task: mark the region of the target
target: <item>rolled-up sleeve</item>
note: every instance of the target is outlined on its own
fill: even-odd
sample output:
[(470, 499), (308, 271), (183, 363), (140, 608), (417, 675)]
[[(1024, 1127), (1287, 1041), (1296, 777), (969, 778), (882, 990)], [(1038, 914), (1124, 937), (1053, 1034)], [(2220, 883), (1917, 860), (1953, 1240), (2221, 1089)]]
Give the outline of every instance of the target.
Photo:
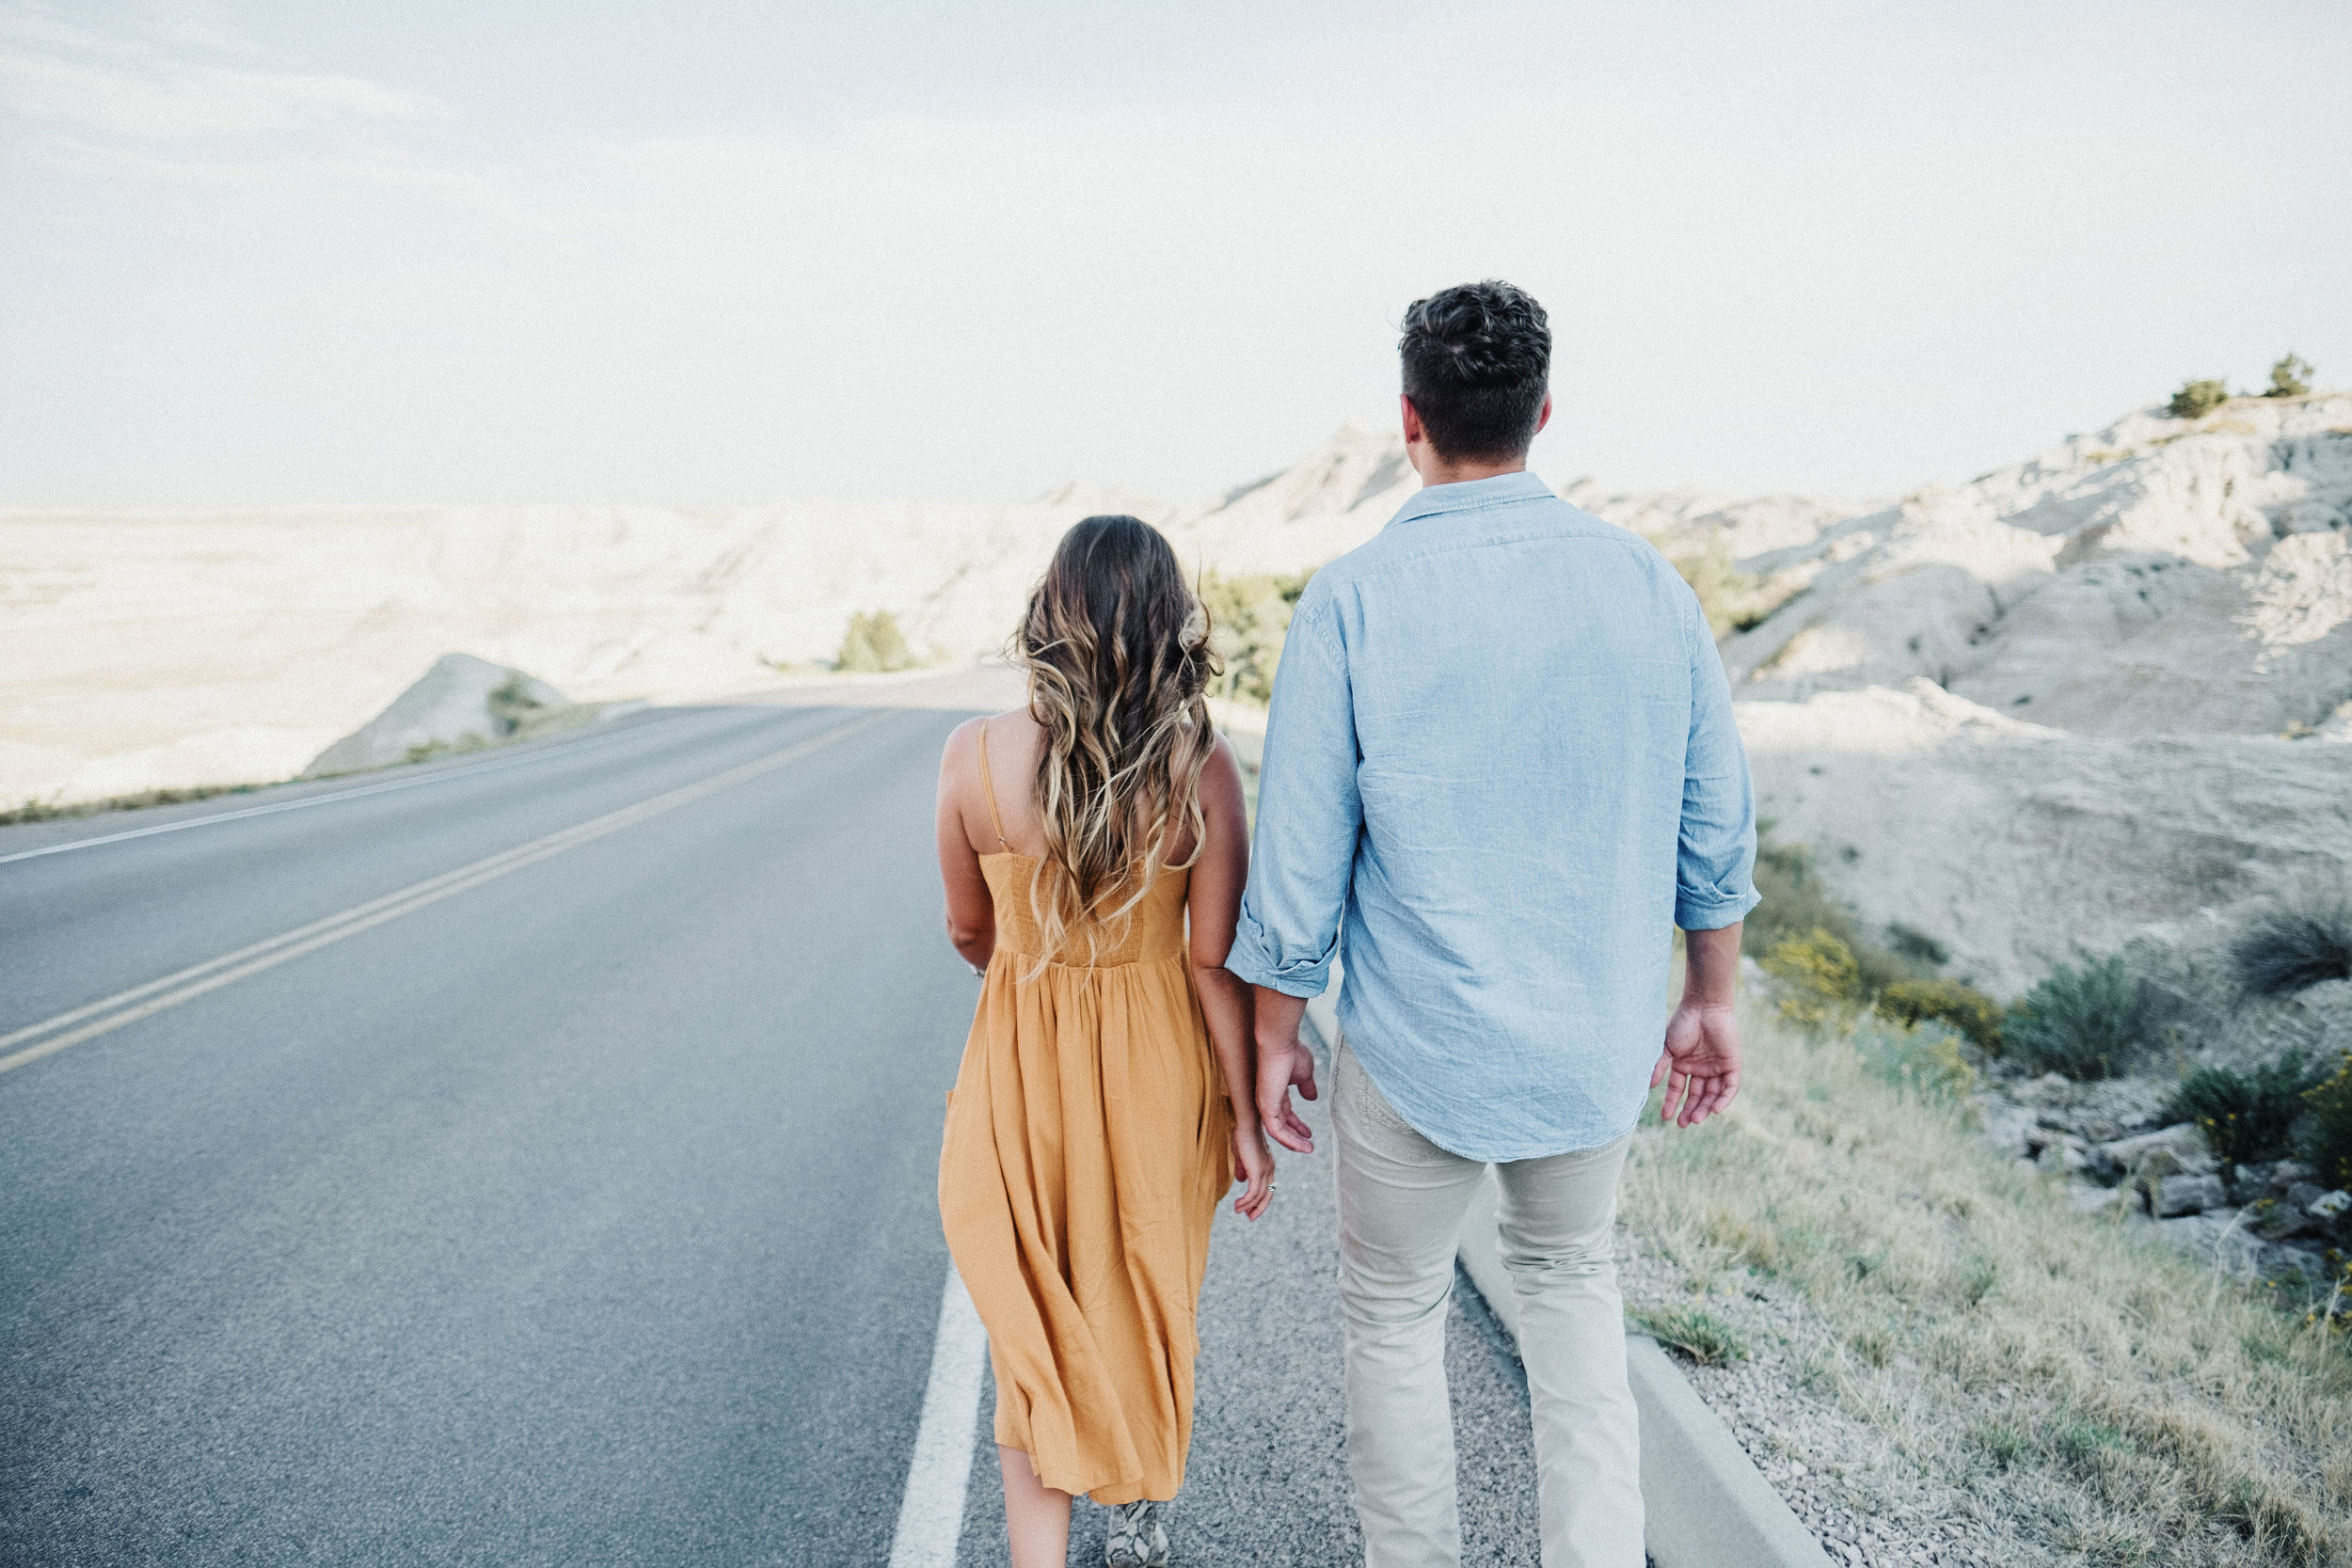
[(1253, 860), (1226, 969), (1248, 982), (1297, 997), (1322, 994), (1334, 958), (1362, 818), (1357, 783), (1358, 751), (1346, 663), (1326, 598), (1310, 586), (1287, 636), (1274, 690), (1261, 779)]
[(1753, 784), (1744, 748), (1735, 723), (1727, 680), (1715, 644), (1694, 602), (1686, 607), (1686, 635), (1691, 659), (1692, 713), (1686, 754), (1677, 860), (1676, 924), (1686, 931), (1717, 929), (1740, 920), (1760, 900), (1752, 884), (1756, 841)]

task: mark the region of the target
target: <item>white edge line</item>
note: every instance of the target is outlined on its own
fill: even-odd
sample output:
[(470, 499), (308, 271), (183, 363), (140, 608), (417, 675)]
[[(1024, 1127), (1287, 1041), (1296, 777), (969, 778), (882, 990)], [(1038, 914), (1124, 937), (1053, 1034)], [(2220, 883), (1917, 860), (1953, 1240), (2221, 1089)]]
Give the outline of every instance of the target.
[(945, 1285), (931, 1364), (919, 1425), (887, 1568), (955, 1568), (973, 1460), (975, 1433), (987, 1342), (985, 1331), (963, 1284), (951, 1263)]
[(521, 756), (493, 759), (334, 792), (190, 817), (114, 833), (0, 855), (2, 864), (185, 830), (353, 800), (540, 763), (549, 759), (575, 755), (585, 750), (641, 735), (645, 730), (700, 715), (690, 713), (630, 727), (625, 731), (562, 742)]

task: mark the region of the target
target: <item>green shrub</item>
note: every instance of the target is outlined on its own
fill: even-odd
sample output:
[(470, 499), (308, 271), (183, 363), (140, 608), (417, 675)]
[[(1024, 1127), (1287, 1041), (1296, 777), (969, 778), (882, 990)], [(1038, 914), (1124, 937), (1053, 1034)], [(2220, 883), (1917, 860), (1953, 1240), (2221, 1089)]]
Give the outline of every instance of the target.
[(1883, 989), (1876, 1004), (1877, 1011), (1906, 1025), (1939, 1020), (1948, 1023), (1988, 1054), (1999, 1054), (2003, 1037), (2003, 1008), (1992, 997), (1960, 982), (1942, 978), (1899, 980)]
[(1803, 936), (1783, 941), (1769, 950), (1761, 960), (1762, 967), (1783, 982), (1786, 989), (1778, 1006), (1783, 1016), (1801, 1025), (1819, 1026), (1851, 1012), (1863, 996), (1860, 971), (1847, 943), (1827, 929), (1818, 927)]
[(836, 670), (866, 673), (893, 672), (914, 668), (919, 662), (892, 614), (883, 609), (852, 613), (835, 659)]
[(1312, 574), (1227, 576), (1212, 571), (1202, 575), (1198, 594), (1209, 619), (1211, 650), (1220, 663), (1222, 673), (1212, 686), (1213, 694), (1267, 704), (1270, 700), (1288, 626), (1297, 602)]
[(1713, 1315), (1694, 1307), (1656, 1307), (1629, 1303), (1625, 1317), (1660, 1343), (1678, 1351), (1701, 1365), (1717, 1366), (1746, 1359), (1750, 1352), (1733, 1329)]
[(2338, 895), (2289, 903), (2255, 916), (2233, 944), (2232, 955), (2241, 984), (2251, 993), (2267, 996), (2287, 995), (2329, 979), (2352, 979), (2352, 899)]
[(2078, 1081), (2105, 1079), (2122, 1070), (2137, 1041), (2144, 1005), (2141, 984), (2120, 955), (2106, 959), (2087, 961), (2080, 971), (2061, 963), (2011, 1010), (2003, 1027), (2004, 1053), (2037, 1071), (2056, 1071)]
[(2274, 1062), (2247, 1073), (2217, 1067), (2201, 1068), (2185, 1078), (2168, 1106), (2168, 1120), (2196, 1122), (2217, 1157), (2235, 1165), (2271, 1160), (2288, 1153), (2291, 1127), (2305, 1108), (2304, 1096), (2317, 1082), (2300, 1053), (2290, 1053)]
[(1759, 585), (1756, 579), (1740, 573), (1720, 538), (1702, 553), (1672, 559), (1672, 563), (1694, 593), (1713, 635), (1719, 639), (1733, 629), (1748, 629), (1767, 617), (1756, 601)]
[(2174, 417), (2190, 420), (2198, 419), (2229, 400), (2226, 385), (2220, 379), (2194, 379), (2185, 383), (2173, 395), (2166, 410)]
[(2323, 1182), (2333, 1187), (2352, 1187), (2352, 1051), (2344, 1052), (2333, 1075), (2308, 1091), (2304, 1097), (2312, 1114), (2305, 1140), (2304, 1150)]
[(2273, 398), (2306, 396), (2311, 390), (2313, 366), (2291, 351), (2274, 363), (2269, 372), (2270, 388), (2263, 395)]

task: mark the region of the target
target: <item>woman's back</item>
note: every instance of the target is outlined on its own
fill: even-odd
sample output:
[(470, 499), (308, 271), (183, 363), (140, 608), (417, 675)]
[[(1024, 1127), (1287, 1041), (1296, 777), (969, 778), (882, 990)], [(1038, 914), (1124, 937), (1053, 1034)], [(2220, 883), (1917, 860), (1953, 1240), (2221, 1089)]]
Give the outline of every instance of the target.
[[(1042, 911), (1055, 895), (1054, 880), (1063, 874), (1045, 855), (1014, 849), (992, 763), (989, 734), (997, 726), (1025, 727), (1030, 734), (1015, 736), (1015, 744), (1027, 739), (1033, 755), (1037, 725), (1018, 712), (983, 722), (977, 743), (981, 790), (989, 814), (989, 839), (997, 848), (978, 855), (996, 916), (996, 949), (990, 965), (1010, 964), (1019, 978), (1036, 972), (1050, 944)], [(1110, 968), (1144, 961), (1182, 963), (1186, 952), (1185, 909), (1190, 878), (1187, 864), (1162, 865), (1140, 898), (1122, 913), (1107, 920), (1085, 911), (1073, 920), (1055, 945), (1049, 967)], [(1136, 877), (1113, 901), (1113, 909), (1126, 903)]]

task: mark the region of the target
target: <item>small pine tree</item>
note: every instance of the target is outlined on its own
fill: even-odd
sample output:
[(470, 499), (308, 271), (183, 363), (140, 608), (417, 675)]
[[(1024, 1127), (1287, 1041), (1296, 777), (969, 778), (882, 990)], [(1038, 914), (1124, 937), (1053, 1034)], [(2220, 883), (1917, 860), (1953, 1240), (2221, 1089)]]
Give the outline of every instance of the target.
[(2306, 396), (2311, 390), (2313, 367), (2306, 360), (2291, 351), (2272, 365), (2269, 372), (2271, 388), (2264, 396), (2275, 398)]
[(2227, 401), (2229, 396), (2225, 383), (2219, 379), (2194, 379), (2185, 383), (2173, 395), (2168, 406), (2168, 412), (2173, 417), (2187, 420), (2198, 419)]

